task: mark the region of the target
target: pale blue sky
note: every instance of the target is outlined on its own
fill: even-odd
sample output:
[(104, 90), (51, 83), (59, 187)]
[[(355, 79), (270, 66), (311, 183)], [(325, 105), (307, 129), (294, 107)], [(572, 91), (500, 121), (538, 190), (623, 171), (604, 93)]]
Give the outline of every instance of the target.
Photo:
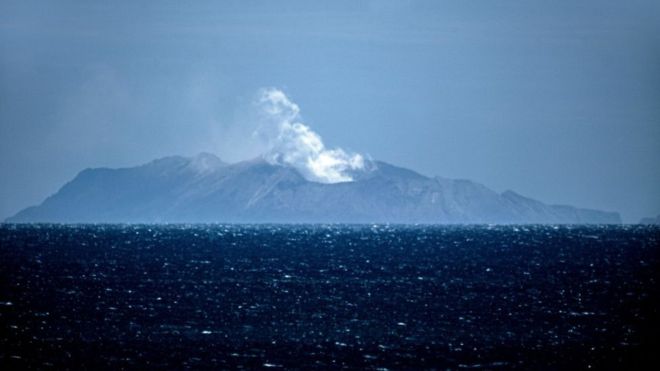
[(281, 87), (300, 107), (305, 121), (332, 147), (338, 146), (431, 175), (473, 179), (499, 191), (510, 189), (545, 202), (620, 211), (626, 222), (660, 213), (660, 3), (656, 1), (472, 1), (333, 2), (321, 6), (308, 1), (252, 2), (178, 2), (1, 1), (0, 11), (0, 219), (9, 216), (25, 206), (38, 203), (86, 167), (136, 165), (161, 156), (209, 151), (231, 161), (253, 156), (251, 103), (260, 87)]

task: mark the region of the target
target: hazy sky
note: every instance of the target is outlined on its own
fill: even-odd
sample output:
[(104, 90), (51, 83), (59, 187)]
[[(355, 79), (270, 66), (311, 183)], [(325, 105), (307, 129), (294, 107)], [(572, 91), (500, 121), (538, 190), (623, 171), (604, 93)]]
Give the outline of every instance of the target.
[(177, 2), (0, 1), (0, 219), (43, 200), (84, 168), (130, 166), (162, 156), (210, 151), (231, 162), (254, 156), (252, 104), (260, 88), (278, 87), (299, 105), (304, 120), (332, 147), (338, 146), (430, 175), (474, 179), (498, 191), (510, 189), (542, 201), (619, 211), (626, 222), (660, 213), (660, 1), (476, 1), (326, 2), (253, 2), (249, 1)]

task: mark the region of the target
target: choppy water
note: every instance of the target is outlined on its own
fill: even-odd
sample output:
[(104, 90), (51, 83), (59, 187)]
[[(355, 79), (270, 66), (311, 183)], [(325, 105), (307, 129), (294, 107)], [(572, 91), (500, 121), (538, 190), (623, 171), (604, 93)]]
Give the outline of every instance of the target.
[(658, 327), (660, 228), (647, 226), (601, 227), (504, 226), (494, 227), (308, 226), (0, 226), (0, 365), (3, 369), (30, 368), (240, 368), (359, 368), (382, 369), (419, 368), (617, 368), (639, 365), (646, 360), (657, 361)]

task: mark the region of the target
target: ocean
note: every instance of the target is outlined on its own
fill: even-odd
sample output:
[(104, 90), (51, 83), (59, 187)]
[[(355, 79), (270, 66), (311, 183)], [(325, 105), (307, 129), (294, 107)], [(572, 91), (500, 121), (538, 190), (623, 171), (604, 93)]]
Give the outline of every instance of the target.
[(18, 225), (0, 224), (0, 366), (3, 370), (31, 368), (172, 369), (234, 369), (238, 368), (301, 369), (450, 369), (473, 368), (502, 369), (624, 369), (657, 362), (660, 261), (660, 228), (649, 226), (459, 226), (339, 225)]

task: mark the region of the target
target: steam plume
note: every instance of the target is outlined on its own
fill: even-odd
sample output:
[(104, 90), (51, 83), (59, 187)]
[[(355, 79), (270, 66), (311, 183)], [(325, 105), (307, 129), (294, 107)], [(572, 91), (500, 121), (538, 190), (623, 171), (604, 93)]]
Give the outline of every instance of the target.
[(299, 106), (288, 98), (285, 93), (278, 89), (271, 88), (262, 90), (259, 99), (259, 104), (264, 123), (255, 133), (267, 142), (268, 150), (265, 156), (266, 160), (275, 164), (294, 166), (307, 180), (325, 183), (332, 183), (352, 181), (351, 171), (364, 169), (365, 161), (362, 155), (355, 153), (348, 153), (340, 148), (326, 149), (321, 137), (308, 126), (301, 122)]

